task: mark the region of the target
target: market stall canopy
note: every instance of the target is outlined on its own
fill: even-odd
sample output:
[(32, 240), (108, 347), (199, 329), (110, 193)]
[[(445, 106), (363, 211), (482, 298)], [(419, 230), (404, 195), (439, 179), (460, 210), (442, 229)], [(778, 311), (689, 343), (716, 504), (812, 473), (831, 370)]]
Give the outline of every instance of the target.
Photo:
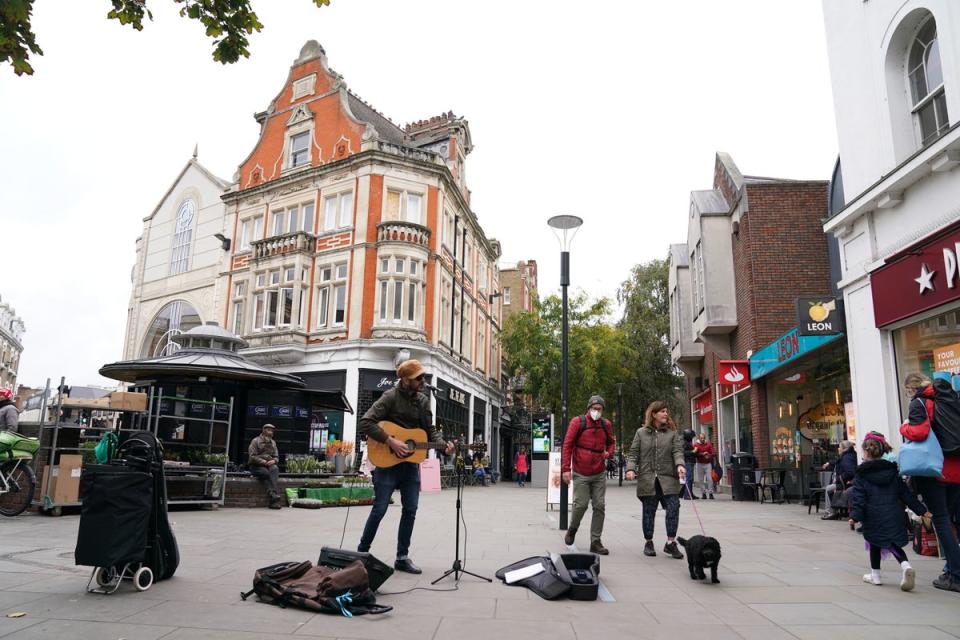
[(290, 390), (308, 394), (310, 396), (313, 406), (317, 408), (329, 410), (343, 411), (352, 414), (354, 412), (347, 398), (343, 392), (339, 390), (325, 390), (307, 389), (291, 388)]
[(304, 392), (310, 395), (315, 405), (325, 409), (354, 412), (342, 391), (305, 389), (305, 383), (300, 377), (264, 367), (236, 352), (247, 344), (243, 339), (222, 328), (215, 322), (209, 322), (172, 338), (181, 347), (172, 354), (150, 358), (122, 361), (104, 365), (99, 371), (102, 376), (131, 383), (166, 377), (204, 378), (267, 385), (274, 388)]

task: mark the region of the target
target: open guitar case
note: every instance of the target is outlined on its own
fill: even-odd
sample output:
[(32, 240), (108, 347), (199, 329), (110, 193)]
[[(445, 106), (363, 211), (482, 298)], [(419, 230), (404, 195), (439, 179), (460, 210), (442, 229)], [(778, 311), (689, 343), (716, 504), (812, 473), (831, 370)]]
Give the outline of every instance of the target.
[(506, 584), (506, 573), (538, 564), (545, 568), (542, 572), (510, 584), (508, 586), (525, 586), (544, 599), (551, 600), (565, 596), (574, 600), (596, 600), (599, 588), (599, 557), (592, 553), (569, 553), (567, 554), (551, 554), (547, 556), (535, 556), (521, 560), (498, 570), (494, 575)]

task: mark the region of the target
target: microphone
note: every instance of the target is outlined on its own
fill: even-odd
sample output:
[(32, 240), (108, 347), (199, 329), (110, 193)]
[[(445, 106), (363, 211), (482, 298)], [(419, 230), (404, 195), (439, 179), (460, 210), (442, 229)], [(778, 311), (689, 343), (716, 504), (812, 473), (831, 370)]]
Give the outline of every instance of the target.
[(434, 393), (438, 398), (446, 399), (446, 394), (444, 390), (437, 387), (429, 384), (424, 381), (421, 385), (423, 389), (426, 389)]

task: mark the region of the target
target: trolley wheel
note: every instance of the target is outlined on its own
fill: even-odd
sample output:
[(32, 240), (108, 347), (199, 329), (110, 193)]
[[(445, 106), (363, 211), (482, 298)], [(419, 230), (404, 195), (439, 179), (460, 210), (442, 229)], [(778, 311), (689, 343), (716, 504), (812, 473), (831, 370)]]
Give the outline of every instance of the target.
[(94, 574), (94, 580), (99, 587), (104, 588), (113, 584), (116, 579), (116, 570), (112, 567), (96, 567)]
[(135, 588), (139, 591), (146, 591), (152, 586), (154, 578), (152, 570), (149, 567), (143, 566), (136, 571), (133, 577)]

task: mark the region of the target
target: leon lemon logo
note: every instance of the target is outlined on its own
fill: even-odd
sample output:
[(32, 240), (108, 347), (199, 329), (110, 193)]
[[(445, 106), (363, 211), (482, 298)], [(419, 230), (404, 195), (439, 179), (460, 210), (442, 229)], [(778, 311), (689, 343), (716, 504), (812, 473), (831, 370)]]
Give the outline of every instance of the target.
[(832, 300), (827, 303), (823, 303), (822, 301), (814, 302), (813, 301), (809, 302), (810, 307), (808, 313), (811, 320), (817, 323), (821, 323), (829, 317), (830, 313), (836, 309), (836, 304), (835, 300)]

